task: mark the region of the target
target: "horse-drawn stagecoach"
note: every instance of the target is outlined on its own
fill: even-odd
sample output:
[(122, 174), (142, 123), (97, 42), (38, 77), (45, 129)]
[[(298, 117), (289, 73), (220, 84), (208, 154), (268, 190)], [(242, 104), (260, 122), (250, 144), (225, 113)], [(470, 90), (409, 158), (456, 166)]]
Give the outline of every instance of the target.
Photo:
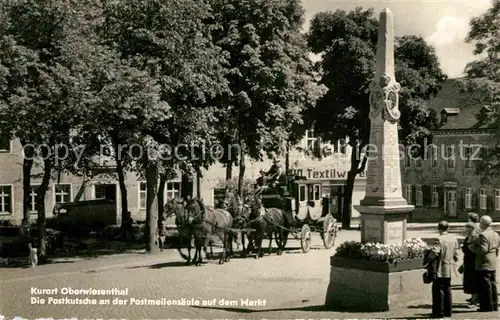
[(336, 221), (334, 218), (323, 205), (323, 194), (321, 181), (315, 180), (308, 180), (304, 177), (298, 176), (289, 176), (274, 187), (263, 187), (260, 192), (261, 201), (264, 208), (278, 208), (290, 213), (293, 218), (293, 224), (287, 228), (280, 225), (276, 227), (286, 229), (293, 237), (301, 242), (301, 248), (304, 253), (308, 252), (311, 247), (311, 231), (318, 231), (323, 241), (324, 247), (328, 249), (332, 248), (335, 242), (338, 229)]
[[(263, 257), (262, 242), (263, 238), (269, 238), (269, 249), (271, 249), (273, 234), (278, 247), (278, 255), (282, 252), (290, 235), (301, 242), (301, 247), (304, 254), (311, 249), (311, 231), (319, 231), (326, 249), (333, 247), (337, 232), (337, 222), (323, 205), (322, 181), (308, 180), (303, 177), (283, 177), (271, 183), (267, 183), (255, 188), (255, 193), (247, 199), (246, 208), (242, 204), (238, 196), (234, 194), (223, 201), (227, 205), (223, 208), (216, 208), (204, 205), (202, 199), (190, 199), (186, 202), (182, 200), (173, 199), (166, 204), (164, 212), (168, 215), (175, 215), (180, 237), (186, 238), (188, 246), (188, 256), (182, 254), (180, 244), (178, 250), (189, 264), (191, 260), (191, 238), (196, 248), (194, 260), (197, 265), (201, 263), (201, 248), (205, 250), (212, 236), (219, 238), (224, 246), (218, 263), (223, 263), (229, 260), (232, 254), (232, 242), (233, 236), (239, 233), (246, 234), (250, 242), (249, 246), (256, 250), (256, 258)], [(243, 255), (247, 252), (243, 247)], [(242, 242), (244, 248), (244, 236)]]

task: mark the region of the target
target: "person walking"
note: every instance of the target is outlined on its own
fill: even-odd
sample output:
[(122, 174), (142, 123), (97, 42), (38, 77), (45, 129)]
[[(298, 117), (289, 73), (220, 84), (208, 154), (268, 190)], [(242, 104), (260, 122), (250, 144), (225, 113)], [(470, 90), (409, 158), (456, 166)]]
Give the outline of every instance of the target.
[(500, 235), (491, 229), (492, 219), (490, 216), (485, 215), (481, 217), (480, 222), (481, 233), (479, 235), (469, 246), (470, 250), (476, 253), (475, 271), (476, 271), (477, 290), (479, 302), (479, 312), (487, 312), (498, 311), (498, 295), (496, 283), (496, 277), (497, 263), (500, 245)]
[(454, 262), (458, 261), (458, 252), (459, 246), (457, 238), (455, 236), (448, 233), (449, 225), (447, 221), (441, 221), (438, 225), (438, 233), (439, 231), (438, 244), (436, 250), (439, 255), (439, 263), (437, 273), (437, 278), (432, 283), (432, 318), (436, 318), (451, 317), (452, 313), (452, 302), (451, 281), (451, 277), (454, 266)]
[(471, 295), (471, 298), (466, 300), (469, 302), (470, 306), (474, 306), (478, 304), (477, 293), (476, 276), (475, 271), (476, 253), (470, 250), (469, 245), (475, 240), (478, 235), (476, 230), (476, 226), (474, 222), (468, 222), (465, 227), (466, 229), (466, 237), (462, 246), (462, 250), (464, 255), (463, 263), (460, 269), (461, 273), (463, 273), (463, 287), (464, 293)]

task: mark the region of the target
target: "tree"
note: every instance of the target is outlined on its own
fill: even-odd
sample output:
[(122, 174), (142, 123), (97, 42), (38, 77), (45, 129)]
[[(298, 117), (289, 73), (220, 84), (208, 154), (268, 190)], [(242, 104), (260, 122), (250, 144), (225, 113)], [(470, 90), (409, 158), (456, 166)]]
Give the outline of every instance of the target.
[[(283, 143), (291, 139), (294, 125), (301, 124), (304, 110), (311, 106), (324, 92), (323, 88), (316, 83), (304, 36), (300, 33), (304, 18), (304, 12), (299, 0), (288, 1), (254, 0), (231, 1), (213, 0), (211, 3), (215, 14), (214, 23), (218, 28), (214, 32), (214, 42), (229, 54), (229, 63), (227, 77), (231, 92), (218, 102), (220, 123), (219, 137), (227, 148), (223, 162), (228, 169), (225, 179), (231, 179), (231, 166), (237, 162), (239, 166), (239, 193), (243, 192), (243, 183), (245, 171), (245, 156), (261, 161), (264, 152), (281, 152)], [(238, 145), (238, 155), (231, 151), (231, 145)]]
[(19, 138), (23, 146), (25, 155), (23, 161), (24, 212), (29, 201), (32, 160), (36, 154), (41, 157), (43, 162), (43, 171), (41, 184), (37, 191), (36, 205), (38, 214), (39, 248), (39, 255), (42, 261), (46, 256), (45, 231), (45, 197), (53, 170), (60, 166), (59, 162), (71, 141), (71, 129), (76, 125), (81, 114), (81, 102), (85, 94), (85, 70), (93, 52), (92, 45), (88, 38), (88, 23), (84, 14), (87, 3), (70, 1), (33, 0), (11, 3), (6, 9), (2, 27), (3, 33), (0, 42), (0, 60), (2, 65), (0, 74), (1, 94), (0, 112), (2, 120), (0, 125), (10, 136)]
[[(186, 153), (190, 154), (190, 150), (179, 151), (178, 144), (188, 145), (210, 139), (211, 129), (206, 123), (212, 120), (212, 108), (207, 102), (227, 89), (222, 66), (226, 59), (218, 47), (214, 46), (210, 37), (212, 27), (205, 22), (210, 18), (210, 7), (200, 0), (176, 0), (167, 2), (156, 0), (133, 0), (108, 3), (103, 0), (104, 14), (104, 21), (101, 34), (108, 46), (116, 49), (120, 54), (120, 58), (129, 62), (131, 66), (147, 73), (159, 86), (159, 101), (164, 107), (150, 105), (151, 110), (143, 110), (142, 114), (149, 120), (139, 124), (134, 130), (144, 151), (143, 157), (134, 163), (134, 169), (146, 178), (147, 187), (146, 236), (146, 247), (148, 252), (155, 251), (156, 231), (158, 223), (158, 177), (163, 177), (174, 169), (196, 167), (201, 163), (191, 157), (182, 157)], [(168, 146), (170, 150), (164, 150), (163, 146)]]
[(483, 149), (483, 153), (479, 162), (476, 167), (476, 173), (487, 179), (500, 176), (500, 25), (500, 0), (493, 0), (491, 8), (481, 16), (473, 18), (470, 22), (471, 29), (466, 39), (467, 43), (473, 43), (475, 46), (474, 54), (480, 56), (480, 59), (470, 62), (465, 69), (466, 76), (461, 83), (466, 101), (463, 103), (484, 106), (477, 116), (480, 123), (489, 128), (496, 129), (496, 145), (491, 146), (487, 149)]
[[(321, 54), (321, 59), (316, 66), (322, 77), (320, 82), (328, 87), (328, 92), (319, 101), (310, 115), (315, 131), (323, 141), (335, 144), (346, 138), (351, 148), (351, 166), (347, 176), (346, 189), (344, 196), (342, 224), (343, 228), (350, 228), (353, 186), (356, 176), (365, 170), (367, 158), (362, 149), (369, 143), (370, 123), (368, 115), (370, 109), (368, 88), (375, 72), (375, 60), (378, 31), (378, 21), (373, 15), (373, 9), (364, 10), (359, 7), (349, 13), (339, 10), (332, 12), (322, 12), (315, 15), (312, 20), (308, 38), (309, 45), (313, 53)], [(396, 80), (401, 83), (400, 99), (401, 121), (400, 140), (405, 144), (419, 143), (421, 145), (431, 138), (430, 131), (437, 123), (436, 114), (426, 106), (425, 101), (439, 91), (440, 85), (446, 78), (440, 69), (434, 50), (420, 37), (412, 36), (395, 39)], [(415, 148), (414, 153), (422, 152), (424, 148)]]

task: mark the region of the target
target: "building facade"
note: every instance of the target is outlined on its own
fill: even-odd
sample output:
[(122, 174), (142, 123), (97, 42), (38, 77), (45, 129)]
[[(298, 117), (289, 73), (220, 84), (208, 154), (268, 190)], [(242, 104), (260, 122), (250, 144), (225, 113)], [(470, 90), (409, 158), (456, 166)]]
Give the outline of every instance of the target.
[[(53, 208), (57, 204), (75, 201), (98, 199), (106, 198), (115, 201), (118, 213), (121, 213), (121, 194), (114, 167), (107, 168), (103, 166), (101, 173), (91, 177), (83, 177), (54, 172), (51, 178), (48, 191), (45, 198), (45, 209), (47, 218), (53, 215)], [(21, 143), (17, 140), (5, 141), (5, 138), (0, 147), (0, 220), (10, 220), (15, 223), (20, 223), (23, 216), (22, 210), (23, 204), (23, 181), (22, 173), (23, 153)], [(133, 172), (125, 173), (127, 189), (128, 208), (135, 220), (144, 220), (146, 213), (146, 184)], [(35, 161), (32, 171), (29, 208), (31, 214), (30, 218), (35, 220), (37, 215), (35, 205), (36, 191), (41, 182), (41, 168), (40, 161)], [(170, 199), (180, 194), (181, 179), (176, 179), (165, 183), (165, 199)]]
[(439, 114), (441, 127), (433, 132), (433, 140), (423, 158), (413, 159), (406, 154), (402, 163), (402, 178), (405, 197), (409, 203), (415, 205), (415, 209), (411, 215), (410, 221), (438, 221), (442, 219), (453, 221), (465, 221), (469, 212), (491, 215), (495, 219), (500, 219), (500, 179), (492, 179), (487, 181), (476, 174), (476, 167), (481, 157), (481, 149), (487, 148), (496, 143), (496, 130), (478, 123), (476, 116), (481, 110), (482, 106), (461, 106), (459, 96), (459, 88), (456, 80), (452, 79), (447, 81), (438, 95), (430, 102), (430, 106)]
[[(106, 198), (115, 201), (117, 212), (121, 213), (121, 197), (119, 185), (113, 166), (109, 167), (103, 166), (102, 173), (84, 177), (56, 172), (52, 175), (45, 201), (46, 216), (51, 218), (55, 204), (77, 201)], [(303, 175), (310, 179), (316, 179), (321, 181), (322, 195), (332, 195), (333, 210), (341, 211), (341, 206), (345, 181), (350, 166), (349, 159), (350, 149), (340, 148), (330, 156), (320, 160), (316, 160), (304, 155), (301, 151), (295, 149), (290, 152), (289, 159), (290, 167), (298, 175)], [(20, 223), (22, 219), (23, 195), (22, 167), (23, 153), (21, 143), (17, 140), (10, 141), (3, 139), (0, 144), (0, 220), (9, 220), (15, 223)], [(126, 179), (128, 208), (135, 220), (145, 220), (146, 210), (146, 184), (134, 172), (126, 172)], [(203, 170), (199, 188), (194, 181), (193, 191), (200, 190), (200, 196), (207, 205), (215, 205), (217, 192), (220, 190), (221, 182), (225, 181), (226, 171), (222, 165), (215, 165), (204, 171)], [(30, 193), (30, 211), (32, 219), (36, 219), (35, 201), (36, 197), (36, 190), (41, 181), (41, 165), (35, 162), (32, 171), (32, 177)], [(245, 175), (245, 179), (257, 180), (261, 169), (267, 170), (271, 165), (271, 159), (261, 162), (247, 161)], [(165, 201), (181, 194), (181, 176), (177, 178), (169, 181), (165, 185)], [(363, 173), (357, 177), (353, 195), (353, 205), (359, 204), (365, 193), (365, 178)], [(320, 142), (314, 136), (313, 131), (309, 131), (299, 147), (306, 148)], [(238, 168), (234, 167), (233, 176), (238, 178)], [(353, 217), (358, 214), (354, 210)], [(283, 165), (286, 160), (282, 158)]]

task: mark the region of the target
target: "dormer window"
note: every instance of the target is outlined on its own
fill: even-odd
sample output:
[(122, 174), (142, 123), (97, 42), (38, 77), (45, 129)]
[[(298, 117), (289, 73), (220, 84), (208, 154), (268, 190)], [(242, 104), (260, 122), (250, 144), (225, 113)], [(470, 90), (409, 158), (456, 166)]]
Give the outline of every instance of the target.
[(444, 108), (441, 112), (441, 122), (440, 120), (441, 125), (445, 125), (448, 122), (449, 118), (449, 117), (458, 115), (460, 113), (460, 109), (458, 108)]

